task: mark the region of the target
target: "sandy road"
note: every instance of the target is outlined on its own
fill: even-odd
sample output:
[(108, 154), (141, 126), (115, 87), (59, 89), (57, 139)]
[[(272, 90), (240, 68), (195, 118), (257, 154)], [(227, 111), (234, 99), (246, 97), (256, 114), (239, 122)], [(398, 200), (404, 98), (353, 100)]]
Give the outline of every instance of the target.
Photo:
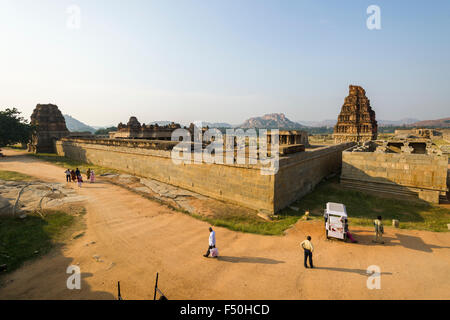
[[(65, 246), (38, 260), (30, 263), (3, 279), (7, 284), (0, 289), (0, 299), (115, 299), (117, 295), (116, 283), (120, 280), (123, 298), (128, 299), (152, 299), (155, 274), (160, 272), (160, 287), (170, 299), (450, 299), (450, 233), (439, 233), (401, 230), (386, 228), (386, 246), (371, 244), (372, 229), (357, 227), (351, 228), (360, 243), (354, 244), (326, 240), (321, 222), (299, 222), (283, 236), (263, 236), (235, 232), (215, 227), (221, 259), (207, 259), (202, 256), (206, 249), (208, 238), (208, 224), (146, 199), (122, 188), (99, 181), (95, 184), (86, 184), (76, 191), (87, 197), (86, 231), (83, 237), (69, 241)], [(17, 151), (5, 151), (9, 157), (0, 159), (0, 169), (16, 171), (35, 176), (44, 181), (64, 181), (64, 169), (56, 166), (22, 156)], [(317, 269), (304, 269), (299, 244), (307, 234), (312, 236), (315, 247), (314, 259)], [(79, 265), (82, 273), (82, 290), (68, 290), (66, 286), (66, 268), (73, 264)], [(379, 265), (382, 273), (380, 290), (368, 290), (366, 270), (369, 265)], [(100, 256), (99, 262), (93, 258), (94, 254)]]

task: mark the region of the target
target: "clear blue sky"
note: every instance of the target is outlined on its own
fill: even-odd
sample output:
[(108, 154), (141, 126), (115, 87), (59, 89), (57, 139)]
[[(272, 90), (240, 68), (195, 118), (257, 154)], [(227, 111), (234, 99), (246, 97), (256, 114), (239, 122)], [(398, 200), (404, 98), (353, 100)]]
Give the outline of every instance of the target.
[[(178, 0), (136, 1), (90, 0), (0, 0), (0, 89), (0, 108), (17, 106), (28, 117), (37, 103), (55, 103), (65, 113), (91, 125), (107, 125), (125, 121), (133, 114), (146, 123), (155, 120), (171, 120), (184, 123), (197, 120), (239, 123), (249, 117), (275, 112), (282, 112), (293, 121), (332, 119), (337, 117), (350, 84), (363, 85), (378, 118), (394, 120), (406, 117), (432, 119), (450, 116), (450, 1), (324, 1), (204, 0), (200, 1)], [(368, 30), (366, 26), (367, 8), (371, 3), (381, 7), (381, 30)], [(66, 25), (69, 16), (66, 10), (73, 3), (81, 9), (81, 29), (71, 30)]]

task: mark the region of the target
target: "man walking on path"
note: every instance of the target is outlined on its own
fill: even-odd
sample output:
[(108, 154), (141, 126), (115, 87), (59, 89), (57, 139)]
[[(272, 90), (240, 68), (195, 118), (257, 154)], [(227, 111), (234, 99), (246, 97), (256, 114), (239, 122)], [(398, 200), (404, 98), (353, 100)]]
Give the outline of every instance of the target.
[(384, 230), (382, 222), (382, 217), (378, 215), (377, 219), (374, 220), (375, 233), (376, 233), (374, 242), (384, 244), (384, 241), (382, 240), (382, 236), (384, 232)]
[(77, 177), (81, 175), (81, 173), (79, 169), (80, 168), (76, 168), (76, 169), (75, 173)]
[(301, 244), (301, 246), (304, 250), (304, 267), (308, 269), (307, 262), (308, 257), (309, 259), (310, 268), (315, 268), (313, 267), (312, 254), (314, 249), (312, 243), (310, 242), (312, 237), (308, 236), (306, 241), (305, 239)]
[(215, 232), (210, 226), (209, 231), (210, 231), (209, 240), (209, 247), (204, 257), (208, 257), (211, 249), (215, 248), (216, 243)]
[(71, 182), (71, 173), (70, 169), (68, 169), (65, 171), (66, 177), (66, 182)]

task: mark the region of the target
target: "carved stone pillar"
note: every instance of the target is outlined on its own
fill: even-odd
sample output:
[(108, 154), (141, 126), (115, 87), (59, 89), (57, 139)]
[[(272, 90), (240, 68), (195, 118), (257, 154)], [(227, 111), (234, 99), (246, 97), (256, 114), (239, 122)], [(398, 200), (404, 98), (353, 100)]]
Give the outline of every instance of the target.
[(375, 153), (386, 153), (387, 151), (388, 146), (388, 142), (384, 140), (382, 145), (377, 147), (375, 151)]
[(401, 148), (401, 152), (404, 153), (408, 154), (412, 154), (413, 150), (414, 150), (413, 147), (409, 146), (409, 142), (404, 142), (404, 144)]

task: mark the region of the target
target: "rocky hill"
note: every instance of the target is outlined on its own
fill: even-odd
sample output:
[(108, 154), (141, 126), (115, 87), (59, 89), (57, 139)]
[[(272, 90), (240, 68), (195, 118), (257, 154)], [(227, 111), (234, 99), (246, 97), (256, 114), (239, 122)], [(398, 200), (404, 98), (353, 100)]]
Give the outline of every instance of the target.
[(408, 126), (412, 124), (413, 123), (421, 121), (419, 119), (411, 118), (403, 118), (405, 119), (395, 120), (378, 120), (378, 124), (380, 127), (393, 126)]
[(272, 114), (267, 114), (261, 117), (255, 117), (248, 119), (242, 124), (237, 127), (244, 128), (259, 128), (276, 129), (274, 128), (283, 129), (300, 129), (305, 127), (299, 123), (290, 120), (282, 113), (274, 113)]
[(331, 128), (335, 126), (337, 122), (337, 120), (335, 119), (326, 119), (328, 120), (316, 121), (297, 121), (302, 125), (308, 127), (327, 127), (327, 128), (331, 127)]
[[(419, 119), (409, 118), (403, 118), (405, 119), (395, 120), (378, 120), (378, 126), (380, 127), (393, 126), (404, 126), (402, 125), (408, 126), (412, 124), (413, 123), (421, 121)], [(316, 121), (297, 121), (301, 124), (305, 126), (312, 127), (325, 127), (332, 128), (337, 123), (337, 119), (326, 119), (328, 120)]]
[(204, 122), (203, 124), (204, 126), (208, 126), (210, 128), (231, 128), (234, 126), (230, 124), (229, 123), (219, 122), (212, 122), (214, 123), (208, 122)]
[(80, 121), (74, 118), (69, 115), (64, 115), (64, 116), (68, 130), (72, 132), (88, 132), (95, 133), (96, 129), (92, 127), (87, 125)]
[(450, 117), (446, 117), (448, 118), (444, 118), (435, 120), (428, 120), (416, 122), (409, 125), (409, 126), (414, 127), (431, 127), (446, 128), (450, 128)]

